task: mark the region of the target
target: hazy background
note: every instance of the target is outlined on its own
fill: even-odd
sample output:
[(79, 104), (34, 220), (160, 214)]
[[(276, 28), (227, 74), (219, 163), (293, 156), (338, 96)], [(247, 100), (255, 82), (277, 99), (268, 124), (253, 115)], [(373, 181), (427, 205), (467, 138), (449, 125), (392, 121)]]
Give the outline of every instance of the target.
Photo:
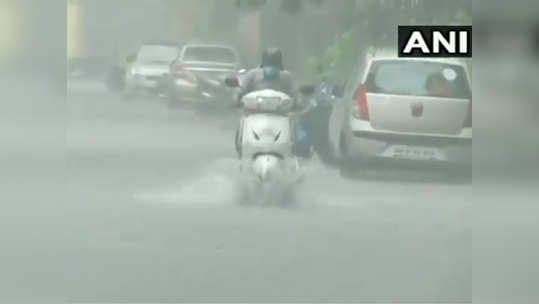
[[(537, 303), (537, 219), (538, 119), (538, 13), (536, 1), (427, 1), (405, 1), (409, 6), (398, 6), (399, 1), (326, 1), (281, 7), (281, 1), (268, 0), (267, 6), (237, 6), (237, 1), (78, 1), (0, 0), (0, 129), (0, 299), (145, 302), (166, 301), (262, 301), (470, 302), (472, 295), (476, 303)], [(327, 66), (338, 66), (336, 79), (344, 77), (349, 60), (371, 46), (392, 45), (395, 24), (418, 24), (471, 23), (472, 5), (475, 37), (474, 84), (475, 106), (474, 175), (473, 188), (440, 185), (367, 182), (342, 181), (321, 169), (313, 174), (314, 185), (305, 192), (321, 207), (290, 213), (272, 210), (246, 211), (222, 206), (228, 188), (221, 185), (215, 196), (202, 195), (221, 175), (204, 175), (204, 165), (218, 158), (222, 171), (230, 170), (225, 161), (233, 155), (231, 138), (226, 130), (231, 123), (205, 118), (208, 126), (201, 126), (188, 145), (172, 140), (177, 136), (192, 136), (189, 127), (201, 119), (186, 114), (174, 114), (147, 102), (130, 108), (120, 104), (94, 84), (81, 83), (75, 96), (68, 91), (66, 82), (67, 58), (99, 57), (104, 65), (127, 54), (147, 39), (172, 39), (180, 41), (220, 41), (239, 47), (247, 67), (257, 64), (260, 49), (271, 44), (283, 47), (286, 64), (306, 81), (316, 81)], [(183, 202), (186, 197), (204, 207), (189, 208), (141, 203), (147, 201)], [(188, 181), (191, 175), (201, 175), (204, 182), (188, 183), (192, 188), (170, 191), (177, 180)], [(329, 184), (342, 196), (328, 196), (314, 190)], [(283, 254), (265, 255), (276, 248), (295, 248), (299, 255)], [(245, 242), (243, 232), (247, 226), (254, 231)], [(354, 203), (362, 195), (369, 198), (358, 207)], [(277, 269), (288, 269), (290, 273), (284, 280)], [(361, 288), (346, 284), (359, 278)], [(262, 225), (269, 218), (280, 225)], [(178, 170), (165, 171), (176, 161)], [(280, 238), (291, 231), (301, 231), (287, 238)], [(354, 273), (356, 265), (365, 272)], [(164, 194), (154, 188), (168, 188)], [(222, 207), (208, 207), (210, 201)]]

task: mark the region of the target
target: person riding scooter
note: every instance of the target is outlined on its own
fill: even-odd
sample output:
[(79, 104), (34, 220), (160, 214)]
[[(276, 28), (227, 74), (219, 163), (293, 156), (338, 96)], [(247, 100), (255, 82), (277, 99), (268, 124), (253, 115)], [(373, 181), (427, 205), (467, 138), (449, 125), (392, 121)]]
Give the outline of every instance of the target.
[[(241, 99), (246, 95), (252, 92), (261, 90), (270, 89), (284, 93), (291, 97), (294, 103), (292, 110), (297, 110), (301, 108), (299, 89), (292, 73), (284, 69), (282, 52), (276, 48), (267, 48), (262, 55), (262, 64), (258, 67), (247, 72), (242, 78), (238, 96), (238, 104), (241, 108)], [(297, 156), (306, 157), (310, 157), (311, 144), (310, 135), (300, 123), (297, 129), (297, 140), (294, 146), (294, 151)], [(236, 136), (236, 150), (241, 157), (241, 153), (238, 142), (238, 136)]]
[(267, 48), (262, 55), (262, 64), (258, 67), (247, 72), (242, 78), (238, 100), (240, 103), (242, 97), (254, 91), (269, 89), (285, 93), (297, 101), (298, 93), (298, 89), (293, 74), (284, 69), (282, 52), (276, 48)]

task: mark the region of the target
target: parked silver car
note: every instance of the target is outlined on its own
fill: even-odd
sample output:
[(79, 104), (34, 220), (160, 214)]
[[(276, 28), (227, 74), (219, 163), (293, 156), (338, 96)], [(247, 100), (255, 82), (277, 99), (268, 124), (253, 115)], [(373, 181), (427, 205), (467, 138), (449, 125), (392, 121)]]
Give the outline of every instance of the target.
[(232, 99), (233, 91), (224, 85), (224, 79), (229, 76), (237, 75), (239, 67), (239, 59), (238, 54), (234, 48), (225, 46), (217, 45), (187, 44), (183, 47), (179, 56), (171, 66), (168, 82), (169, 82), (170, 102), (172, 106), (184, 103), (192, 103), (200, 105), (223, 106), (229, 106)]
[(472, 98), (470, 77), (465, 63), (456, 60), (419, 58), (410, 59), (398, 58), (394, 56), (374, 56), (359, 64), (348, 83), (343, 96), (334, 106), (329, 123), (329, 139), (334, 155), (340, 159), (341, 172), (348, 174), (356, 170), (363, 165), (381, 160), (414, 163), (451, 165), (451, 168), (466, 168), (471, 171), (472, 149)]

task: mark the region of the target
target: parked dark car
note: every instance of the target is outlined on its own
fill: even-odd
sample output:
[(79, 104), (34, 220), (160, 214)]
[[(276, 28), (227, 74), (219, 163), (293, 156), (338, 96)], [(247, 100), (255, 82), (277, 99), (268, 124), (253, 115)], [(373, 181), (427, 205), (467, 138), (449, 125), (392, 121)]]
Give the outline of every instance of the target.
[(174, 107), (183, 104), (189, 104), (203, 107), (216, 108), (230, 107), (233, 103), (233, 91), (224, 84), (225, 77), (237, 75), (239, 67), (239, 59), (236, 50), (230, 47), (218, 45), (211, 45), (189, 44), (182, 48), (179, 56), (171, 66), (168, 79), (170, 107)]

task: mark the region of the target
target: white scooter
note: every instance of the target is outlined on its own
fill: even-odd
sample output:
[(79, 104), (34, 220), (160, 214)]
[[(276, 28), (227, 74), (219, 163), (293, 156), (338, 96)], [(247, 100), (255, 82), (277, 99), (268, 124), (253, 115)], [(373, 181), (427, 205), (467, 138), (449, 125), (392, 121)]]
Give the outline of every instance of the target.
[[(293, 112), (294, 102), (290, 96), (281, 92), (267, 89), (253, 92), (246, 95), (241, 100), (244, 113), (236, 137), (236, 146), (240, 159), (240, 169), (242, 180), (244, 199), (251, 202), (255, 201), (263, 204), (274, 203), (286, 203), (293, 200), (295, 187), (302, 179), (302, 174), (297, 157), (293, 153), (295, 138), (295, 120)], [(231, 87), (237, 87), (239, 84), (236, 78), (229, 78), (224, 82)], [(307, 86), (301, 89), (303, 95), (312, 94), (313, 88)]]

